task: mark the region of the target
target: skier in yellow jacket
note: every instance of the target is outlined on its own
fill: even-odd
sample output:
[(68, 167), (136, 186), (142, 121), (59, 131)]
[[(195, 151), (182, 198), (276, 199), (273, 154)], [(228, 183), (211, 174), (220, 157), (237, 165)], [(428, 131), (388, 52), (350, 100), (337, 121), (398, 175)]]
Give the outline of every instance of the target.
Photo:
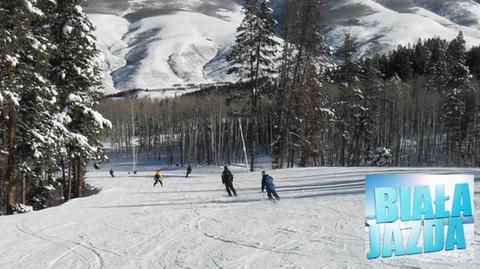
[(159, 184), (160, 182), (160, 184), (163, 188), (163, 181), (164, 179), (162, 175), (161, 174), (160, 170), (157, 170), (154, 177), (155, 182), (154, 183), (154, 188), (158, 182)]

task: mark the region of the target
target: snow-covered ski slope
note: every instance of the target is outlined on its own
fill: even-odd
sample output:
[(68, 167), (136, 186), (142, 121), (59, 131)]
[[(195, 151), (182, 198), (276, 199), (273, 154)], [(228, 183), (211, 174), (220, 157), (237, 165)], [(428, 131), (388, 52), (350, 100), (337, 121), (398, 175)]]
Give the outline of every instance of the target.
[[(159, 167), (153, 164), (140, 166), (138, 175), (128, 176), (129, 165), (125, 162), (112, 165), (117, 177), (111, 179), (107, 171), (111, 167), (104, 167), (105, 171), (88, 172), (88, 183), (100, 189), (98, 194), (71, 201), (61, 206), (22, 215), (0, 217), (1, 251), (0, 268), (213, 268), (457, 268), (478, 268), (480, 259), (457, 263), (455, 255), (443, 256), (414, 256), (371, 261), (367, 261), (365, 250), (364, 209), (364, 176), (368, 173), (464, 173), (480, 176), (480, 169), (344, 168), (317, 168), (278, 170), (271, 172), (282, 200), (276, 203), (269, 202), (260, 191), (260, 171), (251, 174), (241, 167), (232, 167), (239, 198), (227, 198), (220, 182), (221, 167), (193, 167), (193, 173), (189, 179), (184, 178), (184, 169), (168, 170), (163, 171), (166, 181), (163, 187), (152, 188), (154, 170)], [(476, 210), (476, 237), (473, 243), (478, 255), (479, 209), (477, 205)], [(480, 187), (477, 181), (475, 201), (478, 205)]]

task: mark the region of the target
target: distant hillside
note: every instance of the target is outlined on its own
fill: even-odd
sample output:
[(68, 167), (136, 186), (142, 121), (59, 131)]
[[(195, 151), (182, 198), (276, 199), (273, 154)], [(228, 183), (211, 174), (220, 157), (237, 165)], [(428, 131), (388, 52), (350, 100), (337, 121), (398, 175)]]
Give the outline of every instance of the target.
[[(107, 93), (128, 90), (134, 88), (148, 88), (152, 89), (169, 88), (176, 85), (199, 84), (232, 81), (236, 78), (224, 75), (227, 67), (224, 57), (233, 43), (236, 28), (242, 19), (240, 1), (230, 0), (129, 0), (97, 0), (90, 2), (86, 9), (97, 28), (97, 36), (106, 60), (105, 71), (106, 75), (105, 84)], [(459, 31), (463, 31), (469, 47), (480, 44), (480, 0), (328, 0), (323, 14), (326, 24), (325, 38), (332, 49), (342, 44), (345, 33), (350, 33), (360, 41), (362, 54), (368, 54), (372, 41), (376, 41), (385, 53), (402, 44), (414, 43), (417, 39), (438, 36), (451, 40)], [(278, 22), (282, 21), (282, 0), (273, 0)]]

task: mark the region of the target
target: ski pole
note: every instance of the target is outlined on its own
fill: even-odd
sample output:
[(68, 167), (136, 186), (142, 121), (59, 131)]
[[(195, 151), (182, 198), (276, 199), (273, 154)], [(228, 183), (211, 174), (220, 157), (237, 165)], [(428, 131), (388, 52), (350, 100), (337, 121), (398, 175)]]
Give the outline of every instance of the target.
[(242, 192), (244, 191), (235, 183), (234, 183), (237, 188)]

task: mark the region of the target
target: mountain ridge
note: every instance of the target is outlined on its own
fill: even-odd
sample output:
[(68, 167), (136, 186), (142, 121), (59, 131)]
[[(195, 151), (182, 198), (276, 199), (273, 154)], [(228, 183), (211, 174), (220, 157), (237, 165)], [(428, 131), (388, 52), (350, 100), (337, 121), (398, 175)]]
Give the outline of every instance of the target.
[[(225, 75), (228, 65), (224, 59), (234, 41), (236, 28), (242, 19), (240, 0), (188, 0), (184, 1), (174, 0), (157, 1), (149, 0), (100, 0), (87, 6), (86, 10), (97, 28), (96, 34), (106, 63), (103, 67), (106, 75), (104, 84), (108, 94), (135, 88), (146, 88), (153, 89), (168, 88), (174, 85), (187, 85), (234, 81), (235, 77)], [(371, 42), (375, 40), (380, 45), (382, 53), (387, 53), (400, 45), (406, 45), (421, 39), (437, 36), (449, 40), (454, 38), (461, 30), (464, 34), (468, 47), (480, 45), (480, 7), (479, 0), (461, 0), (457, 1), (443, 0), (330, 0), (325, 2), (325, 7), (322, 15), (326, 24), (325, 39), (329, 46), (333, 48), (339, 47), (348, 32), (360, 42), (360, 54), (365, 55), (369, 53)], [(276, 10), (277, 21), (281, 22), (283, 0), (272, 1)]]

